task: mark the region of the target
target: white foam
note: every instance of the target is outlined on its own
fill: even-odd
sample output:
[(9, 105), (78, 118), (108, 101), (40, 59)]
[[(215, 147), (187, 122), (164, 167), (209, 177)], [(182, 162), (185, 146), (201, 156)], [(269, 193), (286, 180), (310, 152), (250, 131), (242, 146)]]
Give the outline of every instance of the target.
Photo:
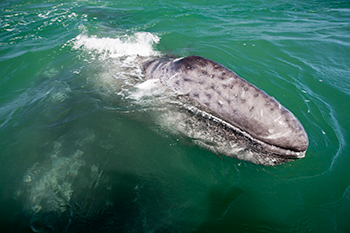
[(144, 74), (141, 63), (152, 57), (157, 57), (162, 54), (153, 47), (160, 41), (160, 37), (155, 34), (147, 32), (137, 32), (133, 34), (130, 33), (121, 35), (117, 35), (113, 38), (109, 37), (100, 37), (93, 35), (88, 37), (86, 27), (81, 27), (82, 33), (68, 43), (72, 45), (73, 50), (77, 50), (81, 51), (79, 58), (83, 61), (89, 63), (88, 67), (98, 67), (98, 72), (96, 76), (91, 76), (89, 79), (96, 83), (96, 88), (106, 101), (109, 97), (112, 101), (117, 94), (126, 103), (138, 101), (143, 98), (144, 95), (150, 98), (155, 88), (150, 87), (143, 90), (134, 86), (144, 82)]
[(141, 56), (155, 56), (159, 55), (159, 52), (153, 49), (153, 45), (158, 43), (160, 39), (158, 36), (148, 32), (138, 32), (132, 35), (123, 35), (116, 38), (105, 37), (99, 38), (96, 36), (89, 36), (82, 34), (78, 35), (74, 40), (74, 49), (82, 49), (87, 50), (92, 52), (96, 52), (101, 55), (100, 59), (121, 57), (126, 56), (140, 55)]
[(130, 99), (139, 100), (144, 97), (149, 96), (147, 97), (154, 96), (164, 93), (166, 88), (162, 86), (159, 79), (152, 79), (145, 81), (134, 86), (137, 88), (135, 92), (131, 93), (131, 94), (129, 97)]

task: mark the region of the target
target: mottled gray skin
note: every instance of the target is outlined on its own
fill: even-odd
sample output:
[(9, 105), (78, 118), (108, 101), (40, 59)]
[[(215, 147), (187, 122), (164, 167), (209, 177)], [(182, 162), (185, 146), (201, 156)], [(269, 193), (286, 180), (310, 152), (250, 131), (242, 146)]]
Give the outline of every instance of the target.
[(143, 65), (147, 79), (158, 79), (166, 86), (176, 92), (198, 103), (199, 108), (194, 113), (208, 119), (207, 114), (211, 115), (219, 122), (216, 127), (226, 128), (229, 133), (243, 135), (247, 142), (254, 144), (251, 149), (266, 156), (279, 157), (284, 159), (304, 157), (308, 146), (308, 137), (303, 127), (296, 117), (288, 110), (272, 97), (240, 77), (234, 72), (215, 62), (205, 58), (197, 56), (191, 56), (173, 60), (165, 59), (158, 59), (146, 62)]

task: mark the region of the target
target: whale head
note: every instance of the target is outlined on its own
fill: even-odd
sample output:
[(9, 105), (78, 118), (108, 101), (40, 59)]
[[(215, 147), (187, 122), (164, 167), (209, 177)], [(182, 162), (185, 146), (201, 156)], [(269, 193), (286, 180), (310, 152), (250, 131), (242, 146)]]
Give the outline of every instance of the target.
[[(247, 81), (240, 77), (234, 72), (215, 62), (205, 58), (197, 56), (191, 56), (173, 60), (165, 59), (158, 59), (146, 62), (143, 64), (147, 80), (155, 78), (160, 80), (162, 84), (181, 95), (183, 95), (196, 102), (200, 107), (202, 114), (209, 114), (219, 120), (226, 127), (232, 128), (234, 133), (238, 133), (245, 136), (247, 140), (246, 147), (253, 148), (254, 153), (266, 156), (271, 156), (288, 160), (298, 158), (304, 157), (309, 143), (308, 137), (304, 128), (298, 119), (290, 111), (280, 104), (277, 100)], [(248, 146), (249, 143), (253, 145)]]

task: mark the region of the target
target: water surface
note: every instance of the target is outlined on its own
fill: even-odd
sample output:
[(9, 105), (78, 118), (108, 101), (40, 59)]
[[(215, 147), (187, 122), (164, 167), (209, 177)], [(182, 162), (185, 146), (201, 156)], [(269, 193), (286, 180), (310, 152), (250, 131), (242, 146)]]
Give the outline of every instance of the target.
[[(348, 170), (350, 162), (349, 140), (350, 62), (350, 3), (346, 1), (269, 1), (141, 1), (13, 1), (0, 2), (0, 206), (0, 225), (4, 231), (17, 232), (282, 232), (350, 232), (350, 176)], [(153, 121), (149, 102), (162, 99), (162, 92), (141, 92), (137, 87), (144, 81), (141, 69), (135, 62), (136, 56), (177, 56), (199, 55), (221, 63), (277, 99), (299, 118), (309, 135), (310, 145), (305, 158), (276, 167), (265, 167), (229, 158), (224, 159), (196, 145), (189, 139), (165, 130)]]

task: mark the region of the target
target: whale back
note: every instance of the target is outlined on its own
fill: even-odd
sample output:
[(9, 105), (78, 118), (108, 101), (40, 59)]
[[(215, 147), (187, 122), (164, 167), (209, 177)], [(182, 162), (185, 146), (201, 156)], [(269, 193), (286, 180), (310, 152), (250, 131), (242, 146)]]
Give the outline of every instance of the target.
[(145, 64), (146, 78), (159, 78), (164, 85), (180, 94), (187, 95), (209, 109), (224, 120), (247, 132), (253, 137), (270, 144), (295, 151), (305, 151), (308, 146), (308, 137), (303, 127), (297, 118), (277, 101), (266, 93), (237, 75), (237, 74), (223, 66), (211, 60), (197, 56), (190, 56), (170, 61), (158, 60), (151, 62)]

